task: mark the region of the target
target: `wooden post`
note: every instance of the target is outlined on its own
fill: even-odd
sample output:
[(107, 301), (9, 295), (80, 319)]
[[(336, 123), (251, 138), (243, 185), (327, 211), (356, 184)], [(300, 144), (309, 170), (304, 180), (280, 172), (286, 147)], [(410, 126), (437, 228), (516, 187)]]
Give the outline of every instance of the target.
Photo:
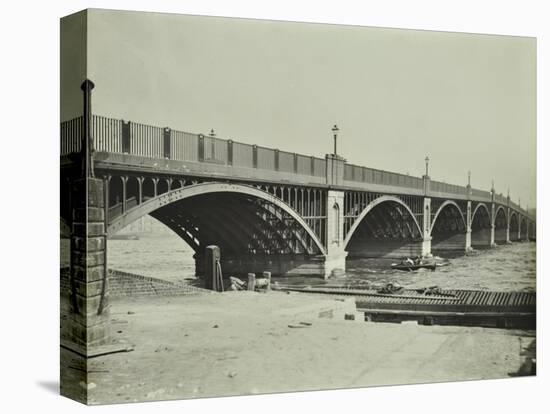
[(266, 290), (269, 291), (271, 290), (271, 272), (267, 271), (264, 271), (263, 273), (263, 277), (265, 278), (267, 283), (266, 284)]
[(217, 262), (221, 259), (220, 248), (215, 245), (210, 245), (206, 247), (205, 256), (204, 274), (205, 280), (205, 288), (207, 289), (219, 291), (221, 290), (217, 280)]
[(255, 287), (255, 274), (253, 273), (248, 273), (248, 281), (247, 290), (250, 291), (254, 291)]

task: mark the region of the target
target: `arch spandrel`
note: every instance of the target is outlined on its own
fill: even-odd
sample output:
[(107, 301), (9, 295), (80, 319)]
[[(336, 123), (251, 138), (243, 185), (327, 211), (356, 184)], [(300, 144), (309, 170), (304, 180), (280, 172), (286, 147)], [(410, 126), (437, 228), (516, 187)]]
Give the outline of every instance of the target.
[(422, 234), (422, 229), (416, 217), (408, 205), (399, 198), (394, 196), (385, 195), (377, 198), (370, 202), (363, 210), (357, 218), (347, 233), (344, 242), (344, 249), (346, 248), (355, 233), (357, 229), (369, 213), (377, 206), (383, 203), (388, 202), (393, 202), (398, 204), (405, 208), (412, 218), (419, 233)]
[(473, 223), (476, 216), (476, 214), (480, 208), (483, 208), (487, 214), (490, 219), (491, 216), (490, 211), (488, 206), (484, 203), (478, 203), (474, 209), (471, 214), (471, 223), (469, 224)]
[(466, 220), (462, 211), (459, 206), (456, 202), (451, 200), (447, 200), (440, 205), (434, 216), (432, 220), (430, 229), (429, 234), (432, 235), (432, 233), (438, 218), (441, 212), (450, 205), (455, 207), (459, 213), (459, 215), (461, 218), (465, 228), (466, 230), (467, 226)]
[(109, 225), (107, 231), (108, 235), (116, 234), (115, 233), (141, 217), (178, 201), (201, 195), (217, 193), (234, 193), (248, 195), (265, 201), (276, 206), (287, 213), (290, 216), (303, 228), (322, 254), (326, 254), (326, 250), (317, 236), (300, 215), (293, 209), (279, 198), (271, 194), (252, 186), (240, 184), (222, 183), (214, 183), (210, 182), (191, 185), (164, 193), (146, 201), (122, 215), (114, 219)]

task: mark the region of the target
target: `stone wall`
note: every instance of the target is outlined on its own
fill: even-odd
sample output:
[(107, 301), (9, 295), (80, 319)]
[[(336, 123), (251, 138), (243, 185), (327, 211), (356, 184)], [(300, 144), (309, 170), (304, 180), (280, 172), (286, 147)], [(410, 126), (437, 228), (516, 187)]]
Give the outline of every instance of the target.
[[(109, 270), (109, 297), (112, 299), (127, 297), (150, 296), (174, 296), (187, 295), (201, 293), (214, 293), (211, 291), (193, 286), (175, 283), (160, 279), (114, 270)], [(61, 268), (60, 285), (61, 295), (69, 295), (69, 268)]]

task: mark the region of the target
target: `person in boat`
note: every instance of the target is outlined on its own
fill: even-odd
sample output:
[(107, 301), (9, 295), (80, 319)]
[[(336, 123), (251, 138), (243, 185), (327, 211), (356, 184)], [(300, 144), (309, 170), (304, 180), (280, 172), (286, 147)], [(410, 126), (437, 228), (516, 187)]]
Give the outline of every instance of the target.
[(403, 263), (407, 265), (411, 265), (411, 266), (415, 264), (415, 260), (414, 262), (411, 258), (407, 257), (404, 261)]

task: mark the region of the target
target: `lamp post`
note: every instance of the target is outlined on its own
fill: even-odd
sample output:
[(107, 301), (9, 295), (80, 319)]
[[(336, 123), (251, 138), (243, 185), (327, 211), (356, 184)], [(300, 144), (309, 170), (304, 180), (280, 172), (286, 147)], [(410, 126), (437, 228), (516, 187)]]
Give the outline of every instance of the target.
[(336, 124), (335, 124), (332, 129), (334, 140), (334, 155), (337, 155), (337, 134), (338, 136), (339, 129)]
[(211, 129), (209, 136), (211, 137), (215, 137), (216, 135), (214, 129)]
[(425, 161), (425, 174), (427, 178), (428, 176), (429, 166), (429, 162), (430, 160), (428, 156), (426, 156)]
[(471, 186), (471, 172), (472, 171), (468, 170), (468, 186)]

